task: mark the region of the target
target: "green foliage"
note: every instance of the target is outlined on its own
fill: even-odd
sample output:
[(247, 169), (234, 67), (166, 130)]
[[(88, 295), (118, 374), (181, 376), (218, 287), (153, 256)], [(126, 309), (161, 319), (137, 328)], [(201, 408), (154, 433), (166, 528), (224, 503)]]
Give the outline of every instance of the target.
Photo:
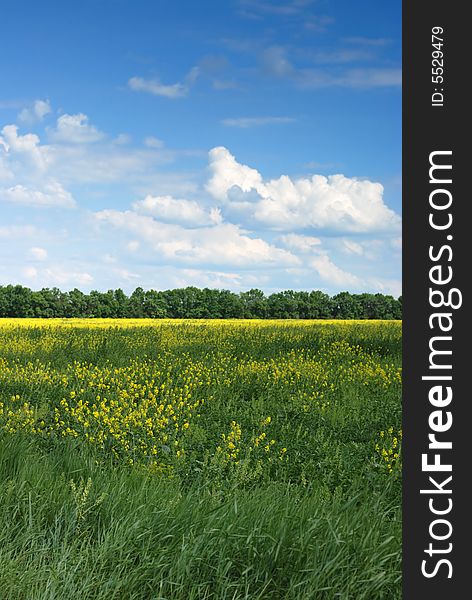
[[(165, 322), (139, 327), (48, 325), (24, 327), (13, 324), (0, 329), (0, 599), (13, 600), (119, 600), (401, 600), (401, 325), (397, 323), (214, 323)], [(49, 435), (37, 424), (66, 405), (78, 414), (82, 405), (95, 402), (96, 395), (116, 401), (124, 383), (128, 382), (137, 411), (165, 383), (166, 392), (156, 393), (156, 404), (175, 397), (185, 403), (204, 399), (182, 432), (179, 457), (168, 445), (159, 447), (169, 469), (153, 470), (145, 455), (131, 463), (109, 453), (107, 447), (67, 435)], [(96, 410), (110, 416), (111, 402)], [(64, 432), (69, 424), (59, 420), (55, 429)]]
[[(177, 481), (156, 479), (138, 471), (99, 466), (85, 456), (65, 449), (42, 453), (24, 439), (0, 437), (0, 598), (8, 600), (71, 600), (76, 598), (94, 600), (203, 600), (313, 600), (401, 600), (400, 553), (401, 522), (398, 506), (391, 499), (391, 480), (375, 491), (358, 482), (352, 486), (348, 496), (318, 486), (309, 493), (296, 486), (275, 483), (250, 490), (236, 489), (225, 499), (195, 488), (183, 492)], [(75, 496), (70, 484), (71, 479), (80, 482), (79, 487), (91, 482), (85, 502)]]
[(381, 294), (354, 294), (343, 292), (332, 297), (320, 291), (284, 291), (267, 296), (260, 290), (254, 289), (238, 294), (225, 290), (192, 287), (162, 291), (136, 289), (129, 297), (120, 289), (101, 292), (95, 290), (86, 295), (77, 288), (67, 293), (56, 288), (34, 291), (19, 285), (0, 286), (0, 317), (51, 318), (89, 317), (94, 318), (221, 318), (318, 319), (401, 319), (402, 311), (401, 299)]

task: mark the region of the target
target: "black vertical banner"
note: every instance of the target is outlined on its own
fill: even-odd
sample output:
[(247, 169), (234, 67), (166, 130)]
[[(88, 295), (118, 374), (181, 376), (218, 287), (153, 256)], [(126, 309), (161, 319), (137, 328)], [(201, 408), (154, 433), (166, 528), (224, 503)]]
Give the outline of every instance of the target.
[(470, 344), (469, 299), (466, 289), (467, 278), (472, 276), (470, 240), (472, 241), (471, 192), (465, 181), (472, 171), (466, 139), (470, 137), (470, 77), (469, 24), (465, 14), (467, 3), (411, 0), (403, 3), (403, 145), (404, 389), (403, 405), (404, 423), (403, 451), (404, 463), (404, 599), (409, 600), (461, 599), (472, 596), (471, 586), (472, 574), (470, 541), (471, 529), (467, 515), (472, 493), (467, 489), (472, 471), (472, 425), (470, 407), (472, 403), (468, 382), (472, 369)]

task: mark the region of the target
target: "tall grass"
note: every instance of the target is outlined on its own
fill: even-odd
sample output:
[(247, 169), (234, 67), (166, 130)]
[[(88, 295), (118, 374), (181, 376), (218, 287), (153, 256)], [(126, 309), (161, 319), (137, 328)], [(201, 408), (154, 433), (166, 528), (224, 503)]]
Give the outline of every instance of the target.
[[(0, 432), (0, 598), (7, 600), (129, 599), (170, 600), (400, 600), (401, 479), (397, 467), (389, 474), (374, 447), (380, 432), (400, 423), (400, 386), (396, 380), (386, 380), (387, 366), (401, 364), (399, 328), (392, 326), (318, 326), (207, 327), (184, 324), (140, 329), (0, 328), (0, 343), (6, 376), (0, 375), (0, 398), (6, 403), (14, 392), (32, 403), (56, 405), (74, 383), (37, 384), (16, 378), (37, 362), (52, 372), (64, 372), (72, 360), (87, 361), (91, 366), (125, 366), (131, 360), (173, 365), (176, 387), (180, 370), (198, 362), (213, 372), (224, 358), (225, 371), (207, 385), (214, 399), (201, 407), (199, 421), (192, 422), (184, 439), (185, 456), (173, 459), (172, 470), (160, 475), (152, 472), (145, 463), (125, 464), (83, 439), (45, 435), (22, 429)], [(284, 459), (254, 461), (247, 449), (252, 434), (260, 431), (261, 418), (271, 414), (270, 435), (288, 450)], [(310, 389), (313, 364), (325, 367), (334, 388), (328, 408), (306, 407), (302, 392)], [(233, 420), (242, 426), (241, 447), (238, 463), (219, 459), (215, 449)], [(289, 371), (270, 384), (264, 370), (270, 358)]]

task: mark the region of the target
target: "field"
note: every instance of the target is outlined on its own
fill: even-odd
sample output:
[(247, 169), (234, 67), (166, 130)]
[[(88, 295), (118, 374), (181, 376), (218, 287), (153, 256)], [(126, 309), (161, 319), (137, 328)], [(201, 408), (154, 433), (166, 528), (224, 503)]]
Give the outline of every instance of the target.
[(359, 321), (51, 320), (11, 319), (0, 320), (0, 596), (2, 600), (134, 599), (165, 600), (400, 600), (401, 592), (401, 322)]

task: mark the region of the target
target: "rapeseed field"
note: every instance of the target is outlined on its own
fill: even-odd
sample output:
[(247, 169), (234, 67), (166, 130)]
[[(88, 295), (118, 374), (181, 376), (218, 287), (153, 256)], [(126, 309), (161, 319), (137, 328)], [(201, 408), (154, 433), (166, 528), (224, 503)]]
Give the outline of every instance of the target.
[(0, 597), (16, 599), (113, 598), (176, 600), (231, 599), (400, 599), (401, 491), (401, 321), (313, 321), (93, 319), (0, 319), (0, 468), (1, 476)]

